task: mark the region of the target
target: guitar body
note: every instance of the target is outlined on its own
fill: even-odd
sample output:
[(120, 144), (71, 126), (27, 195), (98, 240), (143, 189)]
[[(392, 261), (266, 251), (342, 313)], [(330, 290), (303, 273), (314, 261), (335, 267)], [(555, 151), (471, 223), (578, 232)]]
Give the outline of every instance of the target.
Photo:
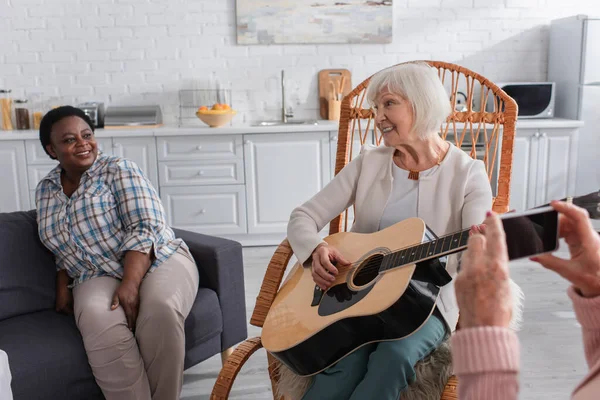
[(411, 218), (380, 231), (369, 234), (343, 232), (328, 236), (324, 240), (339, 250), (344, 257), (353, 264), (347, 267), (338, 266), (339, 273), (331, 287), (323, 293), (314, 283), (309, 263), (305, 266), (296, 263), (277, 295), (266, 318), (262, 332), (262, 341), (264, 348), (298, 375), (307, 376), (319, 373), (365, 344), (382, 341), (397, 340), (410, 335), (426, 322), (434, 309), (441, 285), (447, 283), (450, 279), (443, 266), (436, 260), (429, 266), (410, 264), (379, 273), (382, 256), (392, 251), (422, 243), (426, 229), (425, 223), (419, 218)]

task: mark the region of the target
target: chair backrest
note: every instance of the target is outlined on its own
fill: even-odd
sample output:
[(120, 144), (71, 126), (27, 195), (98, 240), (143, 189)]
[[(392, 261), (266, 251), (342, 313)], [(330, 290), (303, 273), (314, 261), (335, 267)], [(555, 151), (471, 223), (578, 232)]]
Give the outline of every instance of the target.
[[(423, 61), (438, 69), (438, 74), (448, 93), (452, 112), (440, 128), (440, 135), (468, 153), (471, 157), (481, 159), (485, 164), (489, 179), (496, 192), (493, 204), (493, 210), (500, 213), (508, 211), (515, 130), (518, 108), (516, 102), (496, 85), (484, 77), (459, 65), (436, 61)], [(360, 146), (368, 142), (377, 145), (381, 143), (382, 135), (375, 125), (373, 112), (366, 102), (366, 92), (371, 76), (361, 83), (342, 100), (335, 168), (336, 175), (358, 152)], [(349, 230), (350, 224), (349, 209), (330, 222), (330, 234)]]

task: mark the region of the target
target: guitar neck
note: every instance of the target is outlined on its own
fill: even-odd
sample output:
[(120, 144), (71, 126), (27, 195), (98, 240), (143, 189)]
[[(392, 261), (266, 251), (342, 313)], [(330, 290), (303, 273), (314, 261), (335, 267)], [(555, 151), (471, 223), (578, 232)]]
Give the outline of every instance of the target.
[(417, 245), (395, 251), (384, 256), (381, 269), (383, 271), (400, 267), (404, 265), (417, 263), (462, 251), (466, 249), (469, 236), (469, 228), (458, 232), (440, 237), (434, 240)]
[[(384, 256), (381, 265), (381, 271), (397, 268), (409, 264), (414, 264), (431, 259), (460, 252), (466, 249), (469, 236), (469, 228), (461, 231), (443, 236), (437, 239), (413, 246), (395, 251)], [(563, 199), (563, 201), (570, 200), (576, 205), (585, 209), (588, 211), (592, 219), (600, 219), (600, 191), (569, 199)], [(534, 208), (548, 206), (548, 204)]]

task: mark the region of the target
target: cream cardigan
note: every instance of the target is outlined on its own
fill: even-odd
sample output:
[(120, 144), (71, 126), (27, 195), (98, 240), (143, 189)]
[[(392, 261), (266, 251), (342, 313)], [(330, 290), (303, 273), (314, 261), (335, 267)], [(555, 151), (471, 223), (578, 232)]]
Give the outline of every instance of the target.
[[(336, 216), (355, 203), (355, 219), (351, 231), (361, 233), (371, 233), (377, 231), (385, 207), (393, 185), (392, 167), (394, 148), (382, 146), (376, 147), (366, 145), (362, 148), (360, 155), (343, 168), (327, 186), (305, 203), (293, 210), (288, 224), (287, 237), (298, 260), (303, 263), (311, 256), (313, 251), (323, 240), (318, 233)], [(483, 222), (486, 211), (491, 210), (492, 204), (492, 193), (483, 162), (472, 158), (451, 143), (449, 150), (438, 169), (428, 176), (419, 178), (417, 215), (439, 236), (461, 230)], [(442, 288), (437, 304), (449, 328), (454, 332), (458, 319), (458, 309), (454, 292), (454, 280)], [(458, 264), (456, 255), (449, 257), (447, 269), (452, 278), (456, 277)]]

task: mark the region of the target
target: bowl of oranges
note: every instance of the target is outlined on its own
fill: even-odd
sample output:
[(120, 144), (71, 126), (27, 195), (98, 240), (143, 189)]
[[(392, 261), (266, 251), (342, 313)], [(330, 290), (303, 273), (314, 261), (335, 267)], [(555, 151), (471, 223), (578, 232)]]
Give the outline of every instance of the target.
[(204, 106), (199, 107), (195, 115), (202, 121), (211, 127), (219, 127), (225, 125), (230, 122), (237, 112), (231, 108), (228, 104), (215, 103), (212, 107)]

